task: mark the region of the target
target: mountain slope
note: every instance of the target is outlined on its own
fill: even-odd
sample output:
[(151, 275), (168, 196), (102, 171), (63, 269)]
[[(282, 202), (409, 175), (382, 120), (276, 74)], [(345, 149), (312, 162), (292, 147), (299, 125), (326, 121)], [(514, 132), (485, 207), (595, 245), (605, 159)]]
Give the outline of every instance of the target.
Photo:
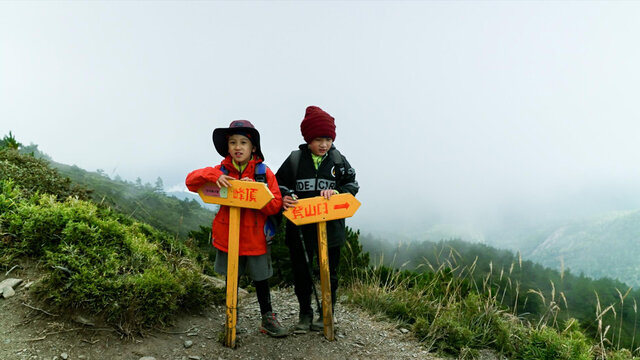
[(133, 183), (118, 179), (113, 180), (102, 173), (86, 171), (76, 166), (71, 166), (54, 162), (50, 162), (52, 166), (58, 169), (61, 174), (70, 178), (74, 183), (83, 185), (93, 190), (91, 198), (98, 203), (107, 204), (116, 210), (155, 227), (186, 238), (189, 231), (196, 230), (201, 226), (209, 227), (214, 216), (214, 212), (201, 206), (199, 202), (194, 199), (186, 199), (181, 200), (174, 196), (167, 196), (161, 188), (149, 184)]
[(558, 269), (569, 268), (575, 273), (581, 273), (594, 278), (609, 277), (617, 279), (633, 286), (640, 285), (640, 241), (640, 211), (630, 211), (612, 213), (596, 218), (569, 223), (555, 228), (543, 237), (537, 239), (542, 241), (529, 252), (522, 255), (545, 266)]

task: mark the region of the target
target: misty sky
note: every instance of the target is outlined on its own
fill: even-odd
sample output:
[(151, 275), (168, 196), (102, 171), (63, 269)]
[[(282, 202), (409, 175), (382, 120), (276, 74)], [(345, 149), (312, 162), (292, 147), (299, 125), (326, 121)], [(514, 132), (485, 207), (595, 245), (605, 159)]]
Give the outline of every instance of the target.
[(640, 182), (640, 90), (640, 2), (505, 2), (386, 2), (382, 1), (322, 2), (80, 2), (20, 2), (0, 1), (0, 137), (12, 131), (23, 144), (33, 143), (58, 162), (77, 165), (88, 170), (103, 169), (109, 176), (154, 183), (159, 175), (167, 188), (182, 189), (188, 171), (221, 162), (211, 142), (211, 131), (236, 119), (250, 119), (261, 133), (266, 162), (274, 171), (302, 140), (299, 125), (307, 105), (318, 105), (336, 118), (336, 145), (357, 170), (363, 206), (349, 223), (367, 230), (406, 218), (415, 224), (427, 219), (444, 223), (462, 223), (530, 216), (522, 209), (556, 210), (558, 199), (583, 199), (592, 196), (610, 204), (605, 210), (634, 206), (633, 202), (605, 198), (617, 189), (637, 189)]

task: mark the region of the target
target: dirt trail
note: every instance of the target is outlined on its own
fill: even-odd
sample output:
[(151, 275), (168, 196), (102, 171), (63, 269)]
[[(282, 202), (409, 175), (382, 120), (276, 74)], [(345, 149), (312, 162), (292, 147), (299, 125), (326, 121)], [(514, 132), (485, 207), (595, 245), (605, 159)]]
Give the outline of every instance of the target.
[[(259, 309), (254, 293), (242, 297), (239, 303), (237, 349), (230, 349), (222, 346), (218, 339), (223, 330), (226, 315), (223, 307), (210, 307), (198, 314), (186, 314), (175, 319), (171, 328), (153, 330), (145, 336), (125, 340), (108, 326), (81, 324), (92, 319), (63, 318), (47, 310), (46, 305), (33, 303), (25, 286), (36, 279), (33, 270), (19, 268), (13, 271), (9, 277), (22, 278), (25, 282), (16, 288), (16, 295), (7, 299), (0, 299), (0, 359), (6, 360), (47, 359), (127, 359), (138, 360), (144, 357), (169, 360), (248, 359), (441, 359), (427, 352), (421, 344), (408, 333), (404, 333), (392, 323), (374, 317), (355, 307), (338, 303), (336, 307), (336, 341), (329, 342), (318, 332), (289, 336), (282, 339), (275, 339), (259, 332)], [(272, 291), (272, 303), (283, 325), (289, 328), (297, 322), (297, 303), (291, 288)], [(0, 275), (0, 281), (5, 278), (4, 273)]]

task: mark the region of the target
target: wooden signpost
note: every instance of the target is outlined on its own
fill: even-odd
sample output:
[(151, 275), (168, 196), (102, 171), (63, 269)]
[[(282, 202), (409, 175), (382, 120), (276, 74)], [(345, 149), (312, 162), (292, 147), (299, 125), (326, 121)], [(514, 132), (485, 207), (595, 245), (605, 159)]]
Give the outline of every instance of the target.
[(225, 346), (235, 348), (236, 333), (237, 307), (239, 239), (240, 225), (240, 214), (241, 208), (261, 209), (274, 197), (265, 183), (259, 182), (232, 180), (229, 188), (221, 188), (213, 183), (206, 183), (197, 191), (204, 202), (209, 203), (230, 206), (229, 232), (226, 293), (226, 307), (227, 319), (225, 327)]
[(361, 203), (351, 194), (346, 193), (333, 195), (329, 200), (321, 196), (299, 200), (296, 206), (288, 209), (282, 214), (297, 226), (301, 225), (317, 223), (318, 241), (318, 254), (320, 265), (320, 278), (322, 294), (322, 304), (324, 328), (324, 336), (330, 341), (335, 340), (332, 311), (331, 292), (329, 275), (328, 246), (326, 226), (326, 222), (332, 220), (340, 219), (353, 216)]

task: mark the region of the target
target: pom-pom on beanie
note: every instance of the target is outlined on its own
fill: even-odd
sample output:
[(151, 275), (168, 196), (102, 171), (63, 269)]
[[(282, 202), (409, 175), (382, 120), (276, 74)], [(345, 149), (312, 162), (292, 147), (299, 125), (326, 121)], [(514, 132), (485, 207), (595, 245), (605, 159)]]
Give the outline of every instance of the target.
[(336, 135), (335, 128), (336, 128), (334, 118), (317, 106), (309, 106), (306, 110), (305, 116), (300, 126), (302, 135), (304, 139), (307, 143), (311, 143), (312, 140), (319, 137), (327, 137), (335, 140)]

